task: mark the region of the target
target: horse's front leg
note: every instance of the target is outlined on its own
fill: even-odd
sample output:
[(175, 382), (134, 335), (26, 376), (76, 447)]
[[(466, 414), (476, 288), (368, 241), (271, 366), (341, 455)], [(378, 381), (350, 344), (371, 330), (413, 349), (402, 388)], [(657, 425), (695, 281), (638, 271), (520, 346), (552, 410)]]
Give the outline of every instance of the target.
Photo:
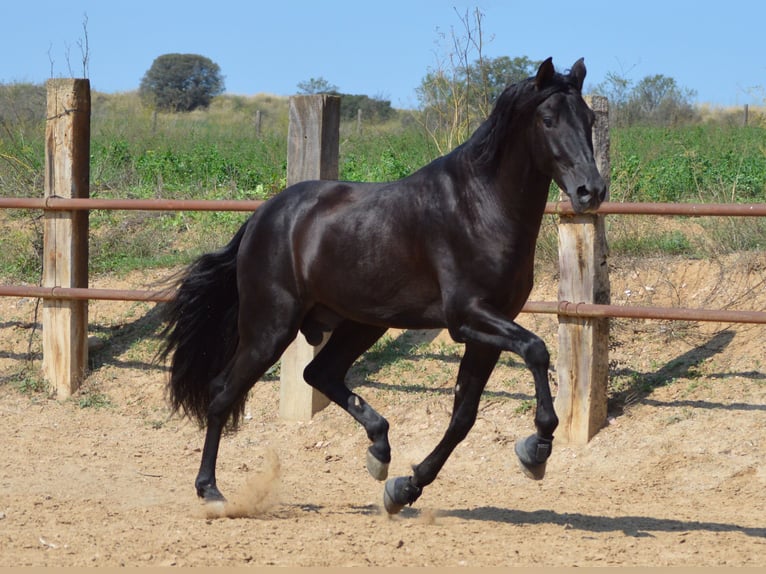
[(384, 506), (389, 514), (398, 513), (405, 505), (412, 504), (422, 493), (422, 489), (435, 480), (439, 472), (457, 445), (465, 438), (475, 422), (482, 392), (500, 354), (499, 349), (483, 345), (468, 344), (461, 362), (456, 384), (453, 410), (450, 422), (443, 438), (432, 452), (419, 464), (413, 467), (413, 476), (393, 478), (387, 481), (384, 491)]
[(534, 422), (537, 430), (536, 434), (531, 435), (524, 439), (519, 439), (515, 444), (515, 451), (525, 475), (535, 480), (541, 480), (545, 474), (547, 459), (551, 456), (552, 448), (553, 434), (558, 424), (558, 418), (555, 413), (548, 378), (550, 359), (545, 343), (537, 336), (517, 325), (518, 329), (520, 345), (518, 354), (524, 359), (525, 363), (532, 373), (535, 385), (536, 409)]
[(538, 336), (484, 305), (476, 302), (465, 306), (463, 310), (466, 320), (462, 321), (451, 335), (457, 340), (476, 341), (495, 346), (513, 352), (521, 357), (533, 375), (536, 399), (535, 425), (537, 433), (516, 442), (515, 449), (523, 471), (529, 477), (539, 481), (544, 477), (547, 460), (552, 450), (553, 433), (558, 425), (558, 418), (555, 413), (548, 378), (550, 358), (546, 345)]

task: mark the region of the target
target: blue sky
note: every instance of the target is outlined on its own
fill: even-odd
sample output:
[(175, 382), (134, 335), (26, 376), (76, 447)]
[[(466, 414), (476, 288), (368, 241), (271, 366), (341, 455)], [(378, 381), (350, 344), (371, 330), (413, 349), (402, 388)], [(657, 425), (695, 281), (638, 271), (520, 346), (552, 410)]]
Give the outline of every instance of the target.
[(250, 0), (183, 0), (67, 0), (30, 0), (3, 3), (0, 39), (0, 82), (42, 82), (51, 77), (83, 76), (80, 43), (86, 38), (82, 27), (86, 17), (91, 88), (107, 93), (135, 90), (156, 56), (173, 52), (202, 54), (220, 65), (228, 93), (289, 95), (297, 92), (297, 83), (321, 76), (343, 92), (389, 98), (395, 107), (417, 107), (416, 88), (429, 69), (448, 52), (450, 30), (463, 31), (458, 14), (477, 7), (484, 13), (485, 56), (526, 56), (539, 61), (551, 55), (558, 68), (566, 68), (583, 55), (588, 69), (586, 87), (601, 82), (609, 71), (637, 81), (648, 75), (663, 74), (697, 93), (695, 102), (723, 106), (764, 103), (766, 80), (766, 45), (763, 40), (766, 9), (764, 0), (639, 0), (590, 0), (586, 2), (555, 0), (477, 0), (470, 2), (443, 0)]

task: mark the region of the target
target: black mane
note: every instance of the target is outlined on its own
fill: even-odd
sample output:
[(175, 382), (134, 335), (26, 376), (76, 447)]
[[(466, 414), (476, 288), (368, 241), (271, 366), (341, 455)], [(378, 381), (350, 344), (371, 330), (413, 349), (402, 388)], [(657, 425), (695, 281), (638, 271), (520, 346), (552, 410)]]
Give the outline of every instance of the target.
[(483, 165), (495, 165), (501, 158), (497, 157), (498, 152), (505, 149), (505, 140), (514, 133), (514, 121), (520, 117), (528, 117), (531, 108), (535, 108), (552, 95), (559, 92), (568, 93), (572, 90), (578, 90), (568, 75), (556, 73), (551, 81), (541, 89), (536, 86), (534, 77), (530, 77), (517, 83), (508, 85), (498, 97), (488, 118), (480, 125), (466, 142), (459, 148), (473, 156), (474, 160)]

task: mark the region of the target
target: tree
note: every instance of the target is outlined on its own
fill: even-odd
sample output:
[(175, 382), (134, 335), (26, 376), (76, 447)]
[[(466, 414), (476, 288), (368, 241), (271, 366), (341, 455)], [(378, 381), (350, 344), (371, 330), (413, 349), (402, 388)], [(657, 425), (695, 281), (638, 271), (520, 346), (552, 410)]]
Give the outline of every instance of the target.
[(478, 58), (473, 63), (450, 70), (439, 69), (428, 73), (416, 90), (426, 121), (426, 128), (436, 141), (446, 136), (442, 152), (447, 151), (465, 139), (490, 113), (495, 101), (507, 86), (527, 78), (535, 73), (541, 63), (532, 60), (525, 56), (513, 58), (503, 56), (496, 58)]
[(690, 101), (695, 95), (694, 91), (679, 87), (673, 78), (659, 74), (644, 77), (634, 88), (631, 103), (638, 108), (639, 116), (657, 124), (674, 124), (680, 121), (694, 119), (694, 110)]
[(691, 100), (695, 96), (695, 91), (680, 87), (674, 79), (660, 74), (646, 76), (635, 85), (626, 77), (613, 72), (608, 72), (605, 80), (594, 89), (596, 93), (606, 96), (610, 102), (611, 123), (616, 126), (626, 126), (638, 124), (665, 125), (694, 120), (696, 114)]
[(542, 62), (532, 60), (525, 56), (511, 58), (506, 55), (495, 58), (477, 60), (473, 65), (473, 70), (467, 75), (466, 80), (472, 78), (470, 100), (476, 102), (473, 104), (487, 116), (497, 98), (508, 85), (519, 82), (534, 75)]
[(324, 77), (312, 78), (297, 84), (300, 95), (313, 95), (324, 94), (341, 96), (340, 118), (344, 120), (355, 120), (360, 109), (365, 118), (371, 121), (385, 121), (394, 115), (394, 111), (389, 100), (378, 98), (372, 98), (366, 95), (357, 95), (341, 93), (338, 86), (329, 83)]
[(300, 82), (297, 85), (300, 94), (306, 95), (323, 94), (337, 94), (338, 91), (338, 87), (330, 83), (322, 77), (316, 78), (313, 77), (306, 81)]
[(496, 58), (488, 58), (483, 54), (484, 34), (482, 29), (483, 15), (480, 10), (458, 14), (463, 31), (459, 34), (452, 28), (450, 37), (451, 47), (445, 57), (424, 77), (416, 91), (422, 112), (421, 123), (436, 145), (440, 153), (445, 153), (466, 139), (471, 133), (489, 114), (494, 102), (507, 85), (534, 75), (540, 63), (523, 56), (514, 58), (503, 56)]
[(189, 111), (199, 108), (206, 108), (213, 98), (224, 91), (224, 81), (218, 65), (208, 58), (194, 54), (165, 54), (155, 59), (151, 67), (146, 73), (141, 81), (139, 92), (143, 99), (151, 103), (159, 110), (172, 112)]
[(341, 102), (340, 115), (342, 120), (355, 120), (360, 109), (365, 121), (379, 122), (387, 120), (393, 116), (395, 112), (391, 105), (390, 100), (374, 98), (364, 95), (343, 94), (337, 93), (342, 97)]
[[(469, 103), (469, 89), (472, 79), (472, 61), (483, 62), (483, 32), (482, 27), (483, 13), (476, 8), (472, 14), (467, 11), (461, 16), (458, 12), (458, 17), (465, 31), (461, 36), (452, 28), (450, 38), (452, 46), (435, 68), (430, 70), (416, 91), (421, 105), (423, 126), (436, 145), (439, 153), (445, 153), (466, 139), (471, 131), (476, 119)], [(442, 35), (443, 40), (447, 35)]]

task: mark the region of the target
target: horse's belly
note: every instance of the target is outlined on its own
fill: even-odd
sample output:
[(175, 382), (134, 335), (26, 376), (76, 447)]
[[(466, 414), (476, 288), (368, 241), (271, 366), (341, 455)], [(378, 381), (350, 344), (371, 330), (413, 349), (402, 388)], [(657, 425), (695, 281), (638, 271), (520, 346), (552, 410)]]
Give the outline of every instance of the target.
[(381, 277), (367, 279), (348, 275), (346, 280), (335, 284), (333, 289), (326, 282), (322, 287), (318, 301), (340, 315), (363, 323), (400, 328), (432, 328), (443, 326), (445, 322), (440, 293), (437, 287), (429, 281), (415, 282), (404, 282), (392, 281), (390, 277), (386, 281)]

